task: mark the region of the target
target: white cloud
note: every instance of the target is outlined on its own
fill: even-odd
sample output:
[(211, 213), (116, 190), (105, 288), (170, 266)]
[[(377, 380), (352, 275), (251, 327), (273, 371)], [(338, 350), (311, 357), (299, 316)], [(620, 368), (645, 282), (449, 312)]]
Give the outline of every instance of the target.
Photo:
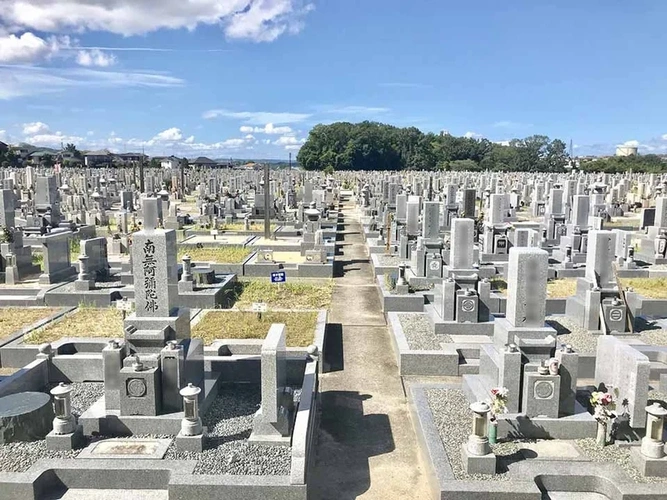
[(6, 130), (0, 130), (0, 140), (7, 140), (7, 134)]
[[(244, 111), (238, 112), (222, 109), (213, 109), (203, 113), (202, 117), (205, 119), (213, 119), (221, 117), (238, 119), (244, 121), (244, 123), (255, 125), (269, 124), (294, 123), (301, 122), (311, 117), (311, 114), (283, 112), (258, 112)], [(248, 133), (246, 130), (240, 130), (244, 133)], [(254, 132), (254, 127), (252, 131)]]
[(515, 129), (520, 128), (529, 128), (533, 126), (533, 124), (516, 122), (508, 120), (504, 120), (496, 122), (491, 126), (498, 128), (511, 128)]
[(466, 138), (472, 138), (479, 139), (483, 137), (482, 135), (471, 131), (469, 131), (464, 134), (465, 139)]
[(21, 63), (27, 63), (47, 57), (52, 52), (52, 48), (46, 41), (30, 32), (26, 32), (19, 36), (13, 34), (0, 38), (0, 63), (8, 63), (12, 64)]
[(94, 135), (94, 131), (89, 131), (85, 134), (88, 136), (92, 136)]
[(294, 131), (290, 127), (286, 126), (275, 126), (271, 122), (262, 127), (240, 126), (240, 132), (245, 133), (259, 133), (273, 135), (283, 135), (290, 134)]
[(195, 140), (195, 138), (192, 134), (192, 136), (190, 136), (186, 139), (185, 139), (184, 143), (187, 144), (193, 144)]
[(0, 65), (0, 99), (10, 99), (18, 97), (63, 91), (76, 88), (115, 88), (122, 87), (163, 88), (180, 86), (184, 84), (183, 80), (161, 73), (146, 71), (131, 71), (125, 72), (105, 71), (83, 68), (74, 69), (48, 68), (42, 68), (27, 66), (6, 66)]
[(299, 144), (300, 145), (289, 145), (285, 146), (285, 149), (288, 150), (298, 150), (303, 146)]
[(76, 61), (78, 65), (89, 67), (93, 66), (100, 67), (108, 67), (113, 65), (117, 62), (116, 57), (112, 54), (107, 54), (97, 49), (91, 50), (81, 50), (77, 52)]
[(324, 110), (329, 113), (348, 115), (356, 115), (373, 114), (384, 113), (390, 111), (390, 108), (381, 107), (359, 106), (342, 106), (344, 107), (329, 108)]
[(163, 142), (175, 142), (183, 140), (183, 135), (180, 129), (175, 127), (173, 127), (159, 133), (155, 136), (153, 140)]
[(284, 33), (297, 33), (302, 29), (304, 17), (313, 7), (302, 0), (94, 0), (33, 1), (19, 0), (0, 0), (0, 24), (10, 28), (12, 32), (32, 30), (49, 33), (66, 32), (104, 31), (127, 36), (144, 34), (161, 29), (186, 29), (193, 30), (200, 24), (221, 25), (228, 38), (245, 39), (259, 42), (274, 40)]
[(255, 140), (255, 137), (251, 134), (249, 134), (244, 137), (245, 140)]
[(59, 131), (53, 133), (48, 132), (44, 133), (40, 133), (30, 136), (25, 137), (23, 141), (36, 146), (45, 146), (60, 147), (61, 143), (64, 144), (70, 143), (79, 144), (83, 142), (84, 138), (77, 136), (73, 136), (67, 135)]
[(50, 129), (49, 126), (42, 122), (34, 122), (30, 123), (23, 124), (23, 135), (34, 135), (47, 133)]
[(282, 136), (271, 144), (278, 146), (283, 146), (287, 149), (298, 149), (306, 142), (306, 138), (298, 139), (293, 136)]
[(662, 139), (665, 140), (667, 140), (667, 134), (663, 134), (665, 135), (662, 135)]

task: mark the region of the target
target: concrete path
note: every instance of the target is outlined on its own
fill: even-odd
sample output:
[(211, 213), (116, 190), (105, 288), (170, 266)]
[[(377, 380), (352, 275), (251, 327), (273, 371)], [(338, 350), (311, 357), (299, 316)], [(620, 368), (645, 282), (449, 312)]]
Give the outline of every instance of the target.
[(355, 216), (353, 203), (347, 202), (343, 209), (344, 227), (338, 238), (337, 274), (329, 320), (330, 326), (327, 343), (328, 354), (339, 352), (340, 359), (332, 361), (333, 372), (321, 376), (322, 412), (316, 463), (308, 480), (310, 485), (310, 498), (316, 500), (383, 499), (425, 499), (430, 498), (402, 385), (391, 347), (388, 329), (385, 321), (367, 252), (361, 236), (361, 226)]

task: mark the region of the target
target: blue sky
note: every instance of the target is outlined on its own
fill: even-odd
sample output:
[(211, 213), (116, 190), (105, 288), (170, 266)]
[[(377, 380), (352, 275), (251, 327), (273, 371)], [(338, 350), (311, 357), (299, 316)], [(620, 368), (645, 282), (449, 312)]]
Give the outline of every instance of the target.
[(35, 2), (0, 0), (0, 140), (51, 146), (74, 141), (81, 149), (144, 150), (152, 154), (249, 158), (283, 158), (296, 153), (314, 124), (338, 121), (377, 120), (397, 125), (503, 141), (538, 133), (574, 141), (576, 154), (611, 154), (617, 144), (636, 142), (643, 153), (667, 151), (667, 66), (663, 62), (667, 38), (667, 3), (656, 0), (604, 0), (546, 2), (533, 0), (460, 2), (427, 0), (98, 0), (67, 0)]

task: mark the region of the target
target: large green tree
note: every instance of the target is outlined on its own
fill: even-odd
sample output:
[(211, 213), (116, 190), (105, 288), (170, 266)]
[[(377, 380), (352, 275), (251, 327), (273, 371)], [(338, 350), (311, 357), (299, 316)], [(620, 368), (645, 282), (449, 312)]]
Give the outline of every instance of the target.
[(514, 139), (507, 144), (496, 144), (488, 140), (469, 137), (457, 137), (444, 133), (437, 134), (429, 133), (425, 134), (415, 127), (400, 128), (375, 122), (350, 123), (340, 122), (327, 125), (317, 125), (311, 131), (297, 158), (301, 166), (308, 170), (322, 170), (330, 167), (336, 170), (399, 170), (403, 169), (426, 170), (445, 169), (468, 170), (539, 171), (557, 172), (564, 170), (568, 162), (565, 143), (557, 139), (552, 141), (546, 136), (536, 135), (522, 139)]

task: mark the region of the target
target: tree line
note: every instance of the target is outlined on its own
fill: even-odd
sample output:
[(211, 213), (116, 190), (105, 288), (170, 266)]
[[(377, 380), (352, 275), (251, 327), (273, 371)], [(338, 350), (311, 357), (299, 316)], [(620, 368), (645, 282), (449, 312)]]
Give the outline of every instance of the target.
[(550, 140), (547, 136), (536, 135), (522, 139), (514, 139), (506, 144), (494, 143), (485, 138), (456, 137), (446, 133), (424, 133), (415, 127), (401, 128), (380, 123), (366, 121), (358, 124), (343, 122), (316, 126), (310, 131), (308, 139), (299, 152), (297, 161), (305, 170), (473, 170), (534, 171), (557, 172), (565, 171), (569, 163), (565, 142), (558, 139)]
[(610, 173), (621, 173), (630, 171), (635, 172), (658, 173), (663, 173), (667, 171), (667, 162), (657, 155), (652, 154), (647, 155), (620, 157), (594, 158), (582, 160), (579, 165), (582, 171)]

